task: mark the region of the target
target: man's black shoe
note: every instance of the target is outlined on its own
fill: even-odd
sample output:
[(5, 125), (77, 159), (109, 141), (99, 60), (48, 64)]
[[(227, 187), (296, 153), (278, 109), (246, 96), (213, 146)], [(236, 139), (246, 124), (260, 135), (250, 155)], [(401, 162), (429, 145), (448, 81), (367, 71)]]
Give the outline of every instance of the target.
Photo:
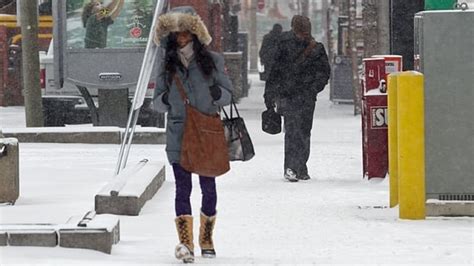
[(307, 174), (301, 174), (303, 175), (298, 175), (295, 177), (299, 180), (308, 180), (312, 178)]

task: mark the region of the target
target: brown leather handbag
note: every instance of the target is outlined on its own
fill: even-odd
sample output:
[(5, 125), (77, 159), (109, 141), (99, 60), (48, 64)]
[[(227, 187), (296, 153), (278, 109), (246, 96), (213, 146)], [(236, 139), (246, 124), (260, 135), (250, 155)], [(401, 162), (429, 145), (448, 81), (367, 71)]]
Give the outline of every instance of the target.
[(185, 104), (186, 116), (182, 141), (181, 146), (180, 165), (187, 171), (203, 176), (214, 177), (224, 174), (230, 170), (227, 143), (225, 138), (223, 125), (219, 114), (209, 115), (201, 112), (196, 108), (191, 106), (185, 92), (184, 87), (179, 77), (175, 74), (174, 79), (179, 92)]

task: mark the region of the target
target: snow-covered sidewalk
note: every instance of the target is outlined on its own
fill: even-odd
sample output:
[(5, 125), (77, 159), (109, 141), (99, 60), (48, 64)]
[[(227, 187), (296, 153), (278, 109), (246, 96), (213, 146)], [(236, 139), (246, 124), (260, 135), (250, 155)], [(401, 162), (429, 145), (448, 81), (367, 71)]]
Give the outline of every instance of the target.
[[(474, 265), (474, 218), (430, 218), (420, 221), (398, 220), (398, 208), (388, 209), (388, 179), (375, 185), (362, 178), (361, 129), (360, 116), (353, 116), (353, 105), (334, 105), (328, 99), (328, 88), (320, 95), (315, 112), (309, 170), (312, 179), (304, 182), (290, 183), (283, 181), (283, 134), (273, 136), (261, 132), (260, 115), (263, 110), (263, 85), (255, 75), (250, 75), (253, 82), (249, 97), (242, 100), (238, 107), (250, 132), (257, 154), (250, 162), (232, 164), (231, 172), (218, 178), (218, 214), (215, 235), (217, 258), (212, 260), (197, 257), (196, 263), (211, 264), (378, 264)], [(51, 144), (20, 143), (20, 175), (21, 195), (15, 206), (0, 206), (0, 223), (64, 223), (70, 216), (83, 214), (94, 207), (94, 196), (112, 175), (119, 150), (119, 145)], [(121, 240), (108, 255), (96, 251), (60, 248), (0, 247), (0, 265), (26, 264), (35, 265), (123, 265), (150, 264), (154, 265), (180, 263), (174, 257), (173, 251), (178, 240), (174, 223), (174, 184), (171, 168), (167, 166), (167, 180), (154, 198), (147, 203), (138, 217), (120, 216)], [(163, 145), (136, 145), (132, 147), (129, 163), (135, 163), (144, 158), (157, 161), (166, 161)], [(0, 108), (0, 128), (24, 127), (24, 112), (22, 107)], [(194, 178), (193, 211), (197, 219), (201, 199), (198, 181)], [(198, 222), (193, 227), (198, 230)]]

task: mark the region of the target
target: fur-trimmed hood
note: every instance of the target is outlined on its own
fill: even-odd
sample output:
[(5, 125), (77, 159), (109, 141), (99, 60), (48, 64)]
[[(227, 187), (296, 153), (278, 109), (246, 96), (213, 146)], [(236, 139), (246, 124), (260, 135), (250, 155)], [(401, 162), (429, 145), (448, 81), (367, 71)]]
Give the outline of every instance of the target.
[(212, 39), (204, 23), (199, 16), (192, 7), (188, 6), (183, 6), (174, 8), (170, 12), (160, 15), (158, 18), (157, 27), (156, 25), (154, 40), (159, 47), (161, 43), (171, 32), (177, 32), (188, 31), (191, 33), (196, 35), (198, 39), (202, 44), (207, 46), (211, 43)]

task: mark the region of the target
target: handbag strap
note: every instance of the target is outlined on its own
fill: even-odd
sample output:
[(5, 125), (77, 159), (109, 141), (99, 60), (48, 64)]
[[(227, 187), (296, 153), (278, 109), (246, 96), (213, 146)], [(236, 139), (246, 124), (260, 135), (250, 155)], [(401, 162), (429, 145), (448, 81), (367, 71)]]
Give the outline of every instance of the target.
[(236, 105), (233, 96), (231, 100), (230, 113), (230, 118), (228, 115), (226, 111), (225, 112), (225, 108), (222, 108), (222, 110), (224, 114), (226, 119), (230, 119), (234, 118), (233, 115), (233, 110), (234, 108), (237, 114), (237, 117), (240, 118), (240, 115)]
[(184, 87), (184, 86), (181, 80), (176, 73), (174, 76), (174, 80), (177, 86), (179, 92), (181, 96), (181, 97), (185, 104), (189, 104), (189, 100), (185, 92)]

